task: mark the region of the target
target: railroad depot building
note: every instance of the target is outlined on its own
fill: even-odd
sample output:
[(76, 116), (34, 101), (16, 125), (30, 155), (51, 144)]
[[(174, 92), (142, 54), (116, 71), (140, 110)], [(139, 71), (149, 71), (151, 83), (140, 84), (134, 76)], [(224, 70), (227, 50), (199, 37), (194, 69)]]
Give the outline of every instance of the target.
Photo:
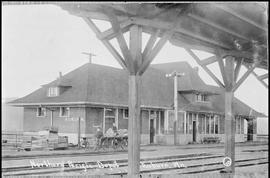
[[(68, 136), (70, 143), (78, 143), (78, 129), (79, 127), (81, 136), (92, 137), (95, 133), (97, 127), (101, 127), (104, 133), (115, 122), (119, 129), (128, 129), (128, 75), (124, 70), (90, 63), (84, 65), (65, 75), (61, 75), (54, 81), (41, 87), (41, 88), (26, 96), (10, 102), (10, 104), (23, 107), (24, 111), (23, 129), (25, 133), (34, 134), (47, 127), (53, 126), (58, 127), (59, 135)], [(185, 73), (185, 76), (178, 78), (178, 111), (177, 132), (178, 144), (187, 144), (190, 142), (201, 142), (204, 137), (214, 136), (220, 138), (221, 142), (224, 142), (224, 92), (218, 87), (205, 84), (198, 74), (198, 68), (192, 68), (187, 62), (173, 62), (175, 63), (155, 64), (151, 65), (150, 67), (142, 77), (141, 100), (141, 144), (149, 144), (150, 142), (161, 144), (174, 144), (173, 128), (174, 114), (173, 107), (174, 89), (173, 78), (166, 78), (166, 73), (170, 73), (174, 71)], [(236, 98), (234, 98), (233, 105), (233, 109), (235, 116), (236, 142), (242, 142), (246, 140), (244, 133), (244, 120), (247, 120), (248, 140), (256, 140), (256, 118), (265, 116), (251, 108)], [(155, 131), (155, 135), (150, 140), (150, 127), (154, 127)]]

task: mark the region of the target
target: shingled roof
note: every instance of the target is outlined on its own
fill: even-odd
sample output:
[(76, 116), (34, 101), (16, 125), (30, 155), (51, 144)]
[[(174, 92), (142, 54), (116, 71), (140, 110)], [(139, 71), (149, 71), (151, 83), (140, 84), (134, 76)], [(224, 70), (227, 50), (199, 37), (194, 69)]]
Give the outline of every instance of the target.
[(207, 88), (207, 86), (203, 80), (199, 77), (197, 72), (198, 72), (196, 68), (192, 68), (187, 62), (170, 62), (172, 63), (167, 63), (155, 64), (151, 65), (152, 67), (160, 70), (167, 73), (171, 73), (174, 71), (186, 74), (183, 76), (178, 78), (178, 91), (183, 92), (202, 92), (210, 94), (215, 94), (215, 93)]
[[(61, 83), (59, 83), (59, 79), (43, 86), (43, 87), (24, 97), (9, 103), (19, 105), (42, 104), (65, 103), (79, 103), (109, 105), (128, 106), (128, 75), (124, 70), (102, 65), (88, 63), (61, 77)], [(142, 97), (141, 101), (143, 106), (148, 107), (166, 108), (171, 107), (173, 100), (173, 96), (171, 95), (173, 92), (173, 84), (171, 80), (166, 78), (164, 73), (156, 69), (151, 68), (150, 67), (142, 77)], [(57, 97), (47, 97), (47, 91), (49, 87), (58, 85), (71, 86), (70, 88)]]
[[(88, 104), (97, 105), (120, 106), (128, 107), (128, 75), (124, 70), (102, 65), (88, 63), (80, 67), (59, 78), (28, 95), (19, 99), (10, 102), (10, 104), (17, 105), (24, 105), (69, 104)], [(224, 114), (224, 93), (217, 87), (205, 84), (198, 74), (196, 70), (191, 67), (187, 62), (173, 62), (175, 63), (158, 64), (152, 65), (145, 73), (142, 77), (142, 93), (141, 101), (143, 107), (152, 108), (173, 108), (173, 80), (165, 77), (166, 73), (170, 73), (174, 70), (185, 73), (184, 77), (179, 78), (180, 82), (178, 89), (180, 93), (178, 105), (179, 105), (179, 109), (188, 111), (217, 113)], [(200, 105), (191, 102), (185, 98), (181, 91), (205, 91), (217, 94), (216, 96), (211, 97), (212, 105)], [(235, 113), (236, 114), (254, 117), (265, 117), (264, 115), (251, 108), (236, 98), (234, 98), (233, 108)], [(48, 88), (52, 86), (71, 86), (67, 90), (57, 97), (47, 97)]]

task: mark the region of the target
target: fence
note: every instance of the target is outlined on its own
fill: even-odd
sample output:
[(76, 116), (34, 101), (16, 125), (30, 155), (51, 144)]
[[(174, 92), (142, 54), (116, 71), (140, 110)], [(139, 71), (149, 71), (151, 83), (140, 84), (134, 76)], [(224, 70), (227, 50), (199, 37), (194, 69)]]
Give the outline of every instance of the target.
[(257, 141), (264, 142), (268, 142), (268, 135), (264, 134), (258, 134), (256, 138)]
[[(258, 142), (268, 142), (268, 135), (266, 134), (256, 134), (256, 139), (254, 139)], [(245, 141), (249, 140), (248, 139), (248, 138), (247, 134), (244, 135)]]
[(23, 141), (23, 136), (24, 138), (23, 132), (4, 131), (2, 131), (2, 149), (15, 149), (21, 146), (21, 145)]

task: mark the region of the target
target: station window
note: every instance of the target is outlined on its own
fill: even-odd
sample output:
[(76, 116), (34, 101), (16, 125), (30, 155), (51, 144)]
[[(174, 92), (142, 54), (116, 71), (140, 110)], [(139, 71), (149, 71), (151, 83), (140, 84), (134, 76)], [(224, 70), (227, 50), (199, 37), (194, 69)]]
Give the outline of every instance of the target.
[(50, 87), (48, 90), (48, 97), (52, 97), (59, 96), (59, 88), (57, 87)]
[(38, 107), (37, 110), (37, 116), (40, 117), (45, 117), (46, 113), (46, 108), (42, 107)]
[(129, 115), (129, 110), (127, 109), (123, 109), (123, 117), (124, 119), (128, 119)]
[(70, 115), (70, 108), (68, 107), (60, 107), (60, 117), (69, 117)]
[(219, 116), (217, 115), (214, 116), (215, 122), (214, 120), (215, 126), (215, 134), (218, 134), (219, 132)]
[(199, 117), (198, 122), (199, 122), (198, 125), (198, 131), (200, 134), (204, 134), (205, 132), (205, 120), (204, 122), (205, 115), (203, 114), (199, 114), (198, 119)]
[(188, 134), (192, 134), (192, 133), (193, 127), (192, 129), (193, 123), (192, 124), (193, 119), (192, 116), (193, 118), (193, 113), (189, 113), (188, 116), (188, 125), (187, 132)]
[(204, 102), (209, 100), (208, 99), (207, 95), (203, 94), (196, 94), (196, 101), (200, 102)]
[(169, 134), (173, 134), (174, 132), (174, 112), (172, 111), (168, 111), (168, 119), (167, 132), (165, 133)]
[(205, 120), (206, 119), (205, 123), (206, 121), (206, 134), (210, 134), (210, 129), (209, 118), (211, 117), (207, 116), (206, 116)]
[(213, 134), (214, 134), (214, 125), (215, 127), (214, 122), (214, 117), (212, 114), (210, 117), (210, 133)]

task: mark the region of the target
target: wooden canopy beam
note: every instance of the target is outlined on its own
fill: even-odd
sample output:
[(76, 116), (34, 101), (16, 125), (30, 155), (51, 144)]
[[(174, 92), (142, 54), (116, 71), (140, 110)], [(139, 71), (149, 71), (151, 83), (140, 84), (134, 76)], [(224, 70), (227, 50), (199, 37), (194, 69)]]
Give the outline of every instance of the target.
[(219, 56), (217, 55), (219, 67), (223, 80), (225, 87), (228, 83), (225, 71), (223, 59)]
[(133, 59), (134, 65), (134, 71), (137, 72), (139, 68), (142, 64), (142, 27), (136, 26), (138, 25), (132, 25), (130, 29), (130, 41), (129, 39), (130, 45), (130, 51)]
[[(105, 39), (110, 40), (116, 37), (117, 35), (118, 34), (114, 32), (113, 28), (111, 28), (105, 31), (100, 34), (99, 39), (102, 39), (107, 38)], [(132, 26), (132, 22), (131, 20), (127, 20), (125, 21), (120, 23), (120, 27), (122, 32), (124, 33), (128, 31), (130, 27), (131, 24)]]
[(216, 56), (211, 56), (211, 57), (201, 60), (201, 64), (206, 66), (207, 65), (211, 64), (217, 61), (218, 61)]
[(235, 73), (234, 77), (234, 81), (236, 82), (238, 78), (238, 77), (241, 67), (243, 60), (243, 58), (239, 58), (241, 59), (236, 60), (236, 65), (234, 73)]
[(245, 73), (234, 86), (233, 88), (233, 92), (237, 90), (237, 89), (246, 79), (249, 75), (258, 65), (258, 63), (254, 63), (252, 66), (252, 67), (249, 68), (247, 72), (245, 72)]
[(120, 25), (116, 15), (113, 13), (112, 9), (108, 8), (104, 8), (104, 10), (107, 14), (112, 26), (112, 28), (117, 35), (116, 34), (116, 38), (118, 42), (119, 46), (124, 57), (128, 68), (130, 73), (133, 74), (135, 74), (134, 63), (133, 64), (133, 59), (130, 52), (124, 37), (123, 33), (122, 33)]
[[(171, 30), (174, 25), (173, 23), (169, 22), (160, 21), (144, 19), (142, 18), (131, 18), (135, 24), (146, 26), (149, 26), (154, 28), (167, 30)], [(176, 32), (181, 33), (192, 37), (196, 39), (198, 39), (202, 41), (207, 42), (216, 46), (217, 47), (225, 48), (226, 49), (230, 49), (231, 47), (227, 45), (216, 41), (217, 40), (206, 38), (208, 37), (203, 37), (203, 35), (197, 34), (193, 32), (187, 30), (183, 28), (179, 25), (175, 27), (177, 28), (172, 29)]]
[(234, 36), (244, 40), (247, 41), (251, 41), (250, 39), (240, 34), (226, 28), (217, 24), (206, 19), (194, 14), (189, 13), (188, 16), (191, 17), (191, 18), (203, 23), (213, 27), (217, 29), (227, 33)]
[(195, 53), (190, 50), (191, 49), (186, 48), (185, 49), (192, 57), (210, 76), (220, 87), (224, 89), (225, 86), (224, 85), (209, 69), (204, 65), (202, 64), (200, 59), (195, 55)]
[(230, 9), (227, 7), (221, 5), (217, 5), (217, 3), (215, 6), (232, 15), (247, 23), (248, 23), (264, 31), (268, 30), (267, 29), (267, 27), (263, 27), (263, 26), (253, 21), (252, 20), (245, 17), (231, 9)]
[[(262, 76), (258, 76), (253, 70), (252, 73), (263, 85), (265, 87), (268, 89), (268, 86), (266, 82), (264, 81), (262, 81), (266, 78), (262, 79), (262, 77), (263, 75)], [(269, 76), (268, 75), (268, 74), (263, 74), (265, 75)], [(260, 79), (260, 77), (261, 77), (261, 78)]]
[[(239, 51), (235, 50), (220, 50), (221, 54), (221, 57), (224, 58), (228, 56), (231, 56), (240, 58), (244, 58), (252, 60), (254, 59), (254, 54), (250, 52)], [(258, 59), (259, 60), (261, 61), (266, 60), (259, 56)]]
[[(127, 66), (124, 59), (122, 58), (108, 40), (104, 39), (100, 39), (101, 41), (104, 45), (110, 52), (118, 62), (124, 70), (127, 70)], [(96, 35), (98, 37), (99, 37), (101, 33), (97, 26), (94, 23), (91, 19), (87, 18), (83, 18), (84, 20)]]
[(171, 30), (166, 32), (165, 33), (163, 36), (154, 47), (151, 51), (147, 53), (147, 57), (146, 55), (144, 59), (143, 58), (143, 63), (138, 72), (140, 74), (144, 73), (145, 71), (156, 56), (161, 49), (166, 43), (173, 34), (173, 31)]
[(160, 33), (160, 32), (159, 28), (154, 34), (151, 34), (151, 36), (146, 45), (143, 52), (143, 58), (146, 58), (147, 53), (152, 50), (153, 47)]
[(268, 78), (268, 73), (260, 76), (257, 77), (261, 80), (265, 80), (264, 79)]

